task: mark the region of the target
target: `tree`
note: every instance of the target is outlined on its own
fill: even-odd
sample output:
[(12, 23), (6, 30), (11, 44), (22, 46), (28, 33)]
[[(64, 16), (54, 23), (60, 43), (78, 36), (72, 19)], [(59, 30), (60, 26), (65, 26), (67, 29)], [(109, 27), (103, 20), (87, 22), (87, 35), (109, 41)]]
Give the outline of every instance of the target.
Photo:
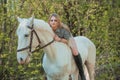
[(43, 53), (43, 51), (42, 50), (38, 53), (34, 53), (33, 56), (33, 60), (27, 65), (18, 65), (16, 58), (17, 40), (16, 31), (18, 24), (17, 19), (16, 21), (15, 15), (17, 15), (21, 17), (29, 18), (34, 13), (35, 17), (39, 19), (43, 19), (43, 20), (47, 21), (50, 14), (53, 13), (57, 13), (61, 16), (61, 20), (69, 26), (74, 36), (79, 35), (83, 35), (91, 39), (95, 44), (97, 49), (96, 70), (96, 80), (102, 79), (103, 80), (114, 80), (119, 78), (120, 74), (119, 68), (120, 60), (120, 49), (119, 51), (120, 45), (119, 46), (120, 40), (120, 22), (119, 24), (120, 18), (120, 1), (118, 0), (67, 0), (56, 0), (53, 4), (52, 0), (1, 0), (0, 3), (0, 13), (0, 43), (0, 57), (2, 60), (2, 64), (0, 68), (0, 77), (4, 80), (8, 79), (12, 80), (21, 79), (38, 79), (43, 80), (44, 75), (44, 71), (41, 64), (42, 55), (40, 54), (39, 53)]

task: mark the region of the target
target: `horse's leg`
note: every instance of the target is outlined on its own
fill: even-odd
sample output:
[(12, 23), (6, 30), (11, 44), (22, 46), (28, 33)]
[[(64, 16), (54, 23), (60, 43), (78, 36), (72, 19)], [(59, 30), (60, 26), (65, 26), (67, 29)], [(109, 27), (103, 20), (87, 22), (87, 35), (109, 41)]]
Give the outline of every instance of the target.
[(62, 76), (61, 79), (59, 76), (59, 79), (47, 76), (47, 80), (69, 80), (69, 75), (64, 75), (66, 76)]
[(52, 78), (47, 75), (47, 80), (54, 80)]
[(94, 75), (95, 71), (94, 73), (95, 64), (93, 64), (88, 61), (86, 61), (86, 67), (87, 67), (90, 79), (90, 80), (94, 80)]
[(86, 80), (90, 80), (88, 70), (85, 64), (84, 68), (84, 72), (86, 79)]
[(61, 79), (58, 80), (69, 80), (69, 75), (65, 75), (64, 77), (63, 75)]
[[(72, 80), (78, 80), (79, 72), (78, 70), (72, 74), (71, 75)], [(81, 80), (81, 79), (80, 78), (80, 80)]]
[(94, 80), (95, 69), (94, 71), (95, 67), (96, 57), (96, 49), (94, 44), (92, 43), (90, 43), (88, 50), (88, 56), (86, 62), (85, 60), (86, 67), (87, 67), (90, 79), (90, 80)]

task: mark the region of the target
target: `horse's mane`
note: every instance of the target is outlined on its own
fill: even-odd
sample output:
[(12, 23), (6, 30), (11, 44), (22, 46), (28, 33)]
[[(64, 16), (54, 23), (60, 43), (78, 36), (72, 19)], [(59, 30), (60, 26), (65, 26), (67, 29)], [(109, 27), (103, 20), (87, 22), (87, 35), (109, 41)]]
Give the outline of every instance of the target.
[[(20, 31), (24, 32), (28, 31), (26, 30), (27, 28), (26, 27), (27, 24), (26, 23), (27, 19), (23, 18), (22, 21), (21, 25), (20, 23), (19, 26), (16, 31), (17, 34), (20, 34)], [(25, 26), (23, 26), (24, 24)]]
[[(47, 22), (43, 21), (45, 20), (37, 19), (35, 17), (33, 24), (36, 29), (39, 29), (48, 31), (53, 34), (53, 30), (52, 29)], [(25, 18), (22, 19), (22, 23), (23, 24), (19, 25), (21, 27), (18, 27), (17, 32), (18, 33), (22, 26), (22, 28), (26, 28), (29, 24), (30, 26), (29, 20)], [(25, 26), (22, 25), (26, 24), (25, 25)], [(27, 22), (28, 22), (28, 23), (27, 24)]]
[(53, 31), (49, 24), (43, 20), (38, 19), (34, 19), (34, 26), (37, 28), (48, 31), (53, 34)]

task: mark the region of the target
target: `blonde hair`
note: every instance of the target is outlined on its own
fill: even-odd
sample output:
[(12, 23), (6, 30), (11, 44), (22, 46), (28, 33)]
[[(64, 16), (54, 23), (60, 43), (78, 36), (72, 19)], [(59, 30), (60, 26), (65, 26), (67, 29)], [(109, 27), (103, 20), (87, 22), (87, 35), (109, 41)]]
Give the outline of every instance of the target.
[(59, 15), (55, 13), (51, 14), (48, 20), (49, 25), (50, 23), (51, 17), (53, 17), (53, 16), (57, 19), (58, 23), (59, 26), (57, 27), (61, 27), (61, 23)]
[(54, 16), (58, 21), (59, 26), (57, 27), (62, 27), (69, 31), (70, 33), (70, 31), (69, 27), (65, 24), (61, 22), (59, 15), (55, 13), (51, 14), (48, 20), (49, 25), (50, 23), (51, 16), (52, 18)]

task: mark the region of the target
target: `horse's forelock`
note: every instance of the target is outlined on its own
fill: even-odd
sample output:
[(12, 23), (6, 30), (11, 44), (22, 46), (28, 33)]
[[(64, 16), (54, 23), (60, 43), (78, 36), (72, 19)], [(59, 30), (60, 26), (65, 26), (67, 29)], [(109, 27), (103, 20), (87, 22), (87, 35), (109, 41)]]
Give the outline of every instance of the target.
[(26, 26), (29, 26), (28, 20), (27, 19), (23, 19), (19, 24), (19, 25), (16, 32), (17, 32), (17, 35), (20, 34), (27, 32), (29, 30), (30, 32), (30, 29)]
[(34, 22), (34, 24), (33, 24), (35, 28), (37, 28), (43, 31), (47, 31), (53, 34), (53, 31), (49, 24), (43, 20), (35, 19)]

